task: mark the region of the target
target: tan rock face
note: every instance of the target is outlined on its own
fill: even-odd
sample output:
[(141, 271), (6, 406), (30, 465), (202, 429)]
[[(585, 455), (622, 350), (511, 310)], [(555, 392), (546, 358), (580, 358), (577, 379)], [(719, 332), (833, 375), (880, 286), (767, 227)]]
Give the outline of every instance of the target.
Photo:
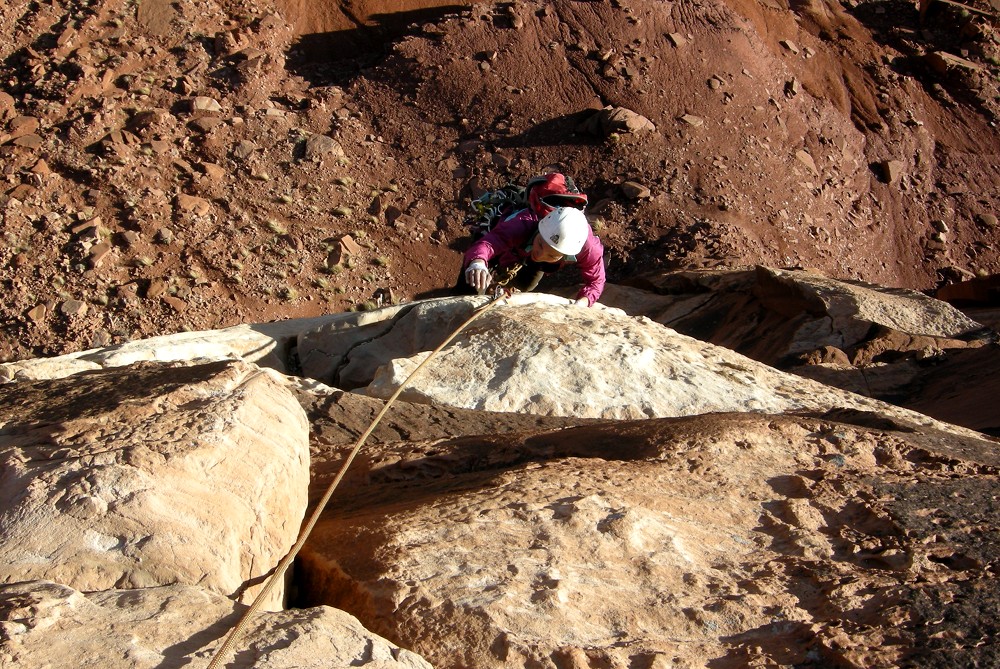
[[(195, 367), (148, 366), (79, 375), (59, 380), (0, 386), (0, 455), (5, 473), (0, 488), (0, 580), (6, 583), (43, 578), (85, 591), (189, 583), (239, 599), (254, 592), (246, 583), (268, 571), (294, 542), (305, 507), (308, 477), (307, 424), (302, 409), (284, 386), (256, 367), (244, 363), (225, 362)], [(282, 591), (278, 587), (268, 606), (280, 606)]]
[[(718, 346), (689, 338), (644, 318), (633, 318), (615, 310), (585, 309), (552, 302), (552, 296), (521, 294), (512, 305), (497, 306), (470, 325), (403, 392), (402, 399), (469, 409), (591, 418), (634, 418), (695, 415), (699, 413), (733, 411), (777, 412), (847, 407), (884, 412), (927, 423), (927, 417), (779, 371)], [(340, 360), (331, 382), (349, 387), (366, 383), (363, 393), (387, 399), (435, 346), (445, 339), (481, 300), (454, 298), (387, 310), (380, 324), (377, 312), (369, 312), (365, 328), (326, 329), (305, 336), (312, 348), (303, 351), (303, 359)]]
[[(341, 498), (303, 561), (315, 580), (304, 588), (323, 600), (358, 613), (375, 630), (409, 644), (440, 666), (705, 666), (714, 659), (739, 665), (808, 662), (896, 666), (903, 657), (949, 655), (922, 642), (921, 629), (933, 627), (939, 635), (964, 633), (942, 629), (936, 607), (953, 597), (957, 580), (990, 578), (982, 569), (997, 546), (962, 541), (962, 522), (946, 511), (952, 494), (963, 500), (962, 508), (975, 508), (989, 493), (996, 460), (994, 444), (982, 441), (974, 455), (963, 440), (914, 434), (882, 413), (830, 411), (830, 423), (788, 423), (788, 419), (733, 418), (728, 428), (713, 427), (713, 418), (692, 419), (689, 428), (669, 435), (659, 431), (660, 421), (618, 423), (602, 435), (597, 429), (562, 430), (560, 437), (528, 437), (498, 429), (476, 439), (466, 435), (452, 448), (438, 440), (420, 445), (411, 426), (410, 441), (368, 454), (369, 470), (354, 474), (360, 489)], [(487, 357), (499, 349), (532, 350), (522, 322), (508, 310), (496, 317), (518, 321), (518, 327), (479, 321), (473, 328), (476, 343), (462, 342)], [(386, 351), (429, 333), (396, 320), (397, 333), (383, 329), (375, 339)], [(482, 378), (499, 365), (473, 364), (467, 374), (494, 390), (496, 377)], [(592, 343), (566, 320), (554, 336)], [(977, 605), (962, 606), (955, 612), (959, 626), (978, 618)], [(958, 473), (969, 482), (957, 491), (947, 482)], [(812, 392), (801, 385), (791, 396), (801, 399)], [(714, 374), (728, 367), (707, 361)], [(898, 310), (905, 303), (905, 295), (893, 297)]]
[(786, 364), (788, 358), (827, 346), (847, 349), (865, 343), (874, 325), (916, 336), (957, 337), (983, 327), (948, 304), (917, 292), (835, 280), (810, 272), (758, 267), (750, 270), (714, 270), (677, 272), (651, 276), (633, 282), (643, 291), (612, 287), (601, 300), (606, 304), (623, 309), (633, 315), (643, 315), (686, 334), (729, 348), (771, 365)]
[(240, 325), (218, 330), (178, 333), (60, 356), (0, 364), (0, 379), (35, 380), (56, 379), (81, 372), (125, 366), (140, 362), (166, 362), (213, 361), (239, 359), (284, 372), (288, 371), (287, 352), (301, 332), (312, 330), (330, 321), (344, 320), (344, 315), (261, 324)]
[(651, 276), (636, 282), (639, 287), (610, 286), (601, 300), (635, 315), (643, 315), (686, 334), (730, 348), (762, 362), (855, 393), (889, 401), (949, 422), (997, 435), (1000, 428), (1000, 414), (991, 407), (998, 378), (997, 334), (967, 315), (944, 302), (916, 292), (834, 280), (803, 271), (776, 270), (760, 267), (750, 270), (685, 271)]
[[(445, 667), (757, 666), (800, 664), (895, 666), (915, 658), (959, 664), (991, 658), (985, 641), (970, 656), (926, 642), (928, 634), (979, 642), (992, 625), (983, 612), (995, 610), (995, 486), (1000, 461), (994, 444), (964, 429), (788, 374), (618, 310), (569, 308), (562, 297), (530, 295), (485, 313), (415, 381), (413, 393), (435, 404), (397, 405), (358, 458), (301, 557), (295, 604), (334, 606), (355, 616), (370, 630)], [(412, 366), (482, 302), (472, 297), (399, 305), (391, 309), (171, 338), (77, 355), (73, 361), (108, 368), (51, 380), (26, 380), (68, 369), (56, 361), (17, 364), (15, 382), (0, 386), (2, 577), (0, 619), (12, 663), (77, 649), (67, 667), (85, 656), (105, 666), (161, 666), (168, 655), (203, 663), (235, 618), (211, 602), (247, 597), (292, 543), (308, 498), (316, 500), (382, 402), (230, 360), (195, 366), (132, 363), (144, 357), (274, 352), (275, 365), (293, 368), (292, 341), (306, 367), (329, 379), (358, 379)], [(328, 608), (259, 618), (238, 645), (233, 666), (327, 666), (331, 663), (421, 666), (419, 659), (370, 635)], [(581, 416), (628, 416), (621, 407), (700, 414), (681, 419), (597, 420)], [(507, 406), (507, 413), (440, 406), (473, 394)], [(190, 618), (193, 632), (180, 641), (154, 628)], [(308, 432), (312, 482), (305, 477)]]
[[(4, 623), (4, 642), (0, 649), (0, 666), (70, 668), (92, 666), (146, 669), (169, 666), (206, 667), (243, 608), (225, 597), (194, 586), (176, 584), (165, 587), (85, 593), (48, 581), (32, 581), (0, 587), (0, 618), (11, 622)], [(431, 667), (417, 656), (367, 632), (353, 616), (329, 607), (317, 607), (312, 609), (261, 613), (248, 628), (249, 643), (223, 665), (232, 668), (274, 669), (291, 667), (316, 668), (335, 666), (362, 666), (407, 669)]]
[[(518, 432), (421, 444), (414, 440), (374, 447), (366, 477), (339, 496), (305, 549), (303, 589), (312, 599), (354, 612), (366, 626), (417, 651), (439, 667), (776, 666), (815, 663), (822, 666), (897, 666), (905, 658), (959, 658), (954, 652), (927, 644), (924, 630), (946, 635), (981, 618), (982, 589), (992, 577), (983, 567), (1000, 547), (968, 536), (959, 515), (988, 501), (998, 459), (994, 443), (922, 433), (872, 414), (843, 412), (826, 420), (739, 414), (615, 423), (551, 431)], [(953, 617), (945, 623), (937, 606), (952, 598), (971, 600), (950, 610)]]
[[(519, 295), (519, 301), (552, 312), (536, 323), (516, 323), (517, 319), (484, 320), (472, 329), (481, 333), (442, 357), (453, 362), (443, 367), (429, 395), (418, 382), (406, 397), (494, 410), (629, 418), (650, 415), (683, 415), (697, 411), (759, 410), (780, 411), (801, 406), (856, 406), (858, 399), (823, 386), (801, 395), (780, 388), (798, 382), (726, 351), (671, 334), (643, 320), (643, 316), (686, 334), (847, 391), (900, 404), (944, 420), (992, 433), (997, 427), (989, 395), (976, 389), (992, 382), (996, 347), (977, 323), (945, 303), (914, 292), (830, 280), (813, 273), (759, 268), (749, 271), (678, 272), (643, 280), (645, 289), (608, 285), (599, 308), (582, 313), (595, 319), (640, 315), (630, 323), (596, 330), (586, 318), (569, 327), (580, 347), (552, 345), (567, 339), (559, 320), (565, 311), (559, 297), (537, 293)], [(371, 393), (387, 397), (422, 357), (467, 317), (474, 300), (448, 299), (398, 305), (378, 310), (171, 335), (69, 355), (0, 365), (0, 378), (30, 379), (53, 378), (88, 369), (125, 365), (139, 360), (244, 359), (284, 372), (292, 371), (347, 390), (372, 385)], [(863, 369), (839, 365), (822, 350), (838, 350)], [(530, 330), (527, 334), (487, 332), (501, 327)], [(628, 354), (656, 341), (645, 353), (652, 361)], [(474, 347), (492, 338), (487, 356), (480, 355)], [(535, 349), (519, 351), (520, 342), (533, 340)], [(39, 304), (40, 319), (47, 308)]]

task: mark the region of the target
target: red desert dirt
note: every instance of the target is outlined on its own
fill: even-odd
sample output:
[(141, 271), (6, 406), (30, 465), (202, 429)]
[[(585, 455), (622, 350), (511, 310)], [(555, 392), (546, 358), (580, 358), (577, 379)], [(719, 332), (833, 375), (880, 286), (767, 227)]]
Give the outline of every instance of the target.
[(589, 214), (604, 243), (609, 281), (620, 282), (655, 269), (760, 265), (815, 268), (828, 276), (927, 291), (998, 271), (998, 42), (994, 9), (988, 3), (823, 2), (792, 6), (778, 1), (454, 3), (153, 2), (8, 2), (1, 10), (3, 91), (0, 96), (3, 235), (2, 361), (55, 354), (177, 331), (322, 314), (435, 295), (453, 284), (469, 237), (464, 221), (470, 199), (489, 189), (556, 169), (571, 175), (590, 199)]

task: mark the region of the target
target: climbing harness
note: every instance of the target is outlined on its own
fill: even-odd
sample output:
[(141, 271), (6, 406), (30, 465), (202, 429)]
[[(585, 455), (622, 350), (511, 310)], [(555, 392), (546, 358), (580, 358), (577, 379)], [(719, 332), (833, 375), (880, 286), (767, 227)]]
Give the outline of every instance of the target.
[[(496, 275), (493, 280), (498, 287), (506, 288), (528, 264), (525, 260), (504, 268), (497, 267), (494, 271)], [(536, 232), (529, 240), (523, 250), (526, 255), (530, 256), (532, 245), (539, 234)], [(529, 287), (522, 292), (531, 292), (537, 285), (542, 277), (537, 274), (529, 283)]]
[(216, 652), (206, 669), (218, 669), (244, 631), (251, 617), (258, 611), (276, 583), (281, 580), (294, 559), (301, 550), (330, 499), (366, 440), (370, 436), (397, 398), (419, 372), (464, 329), (485, 312), (506, 300), (506, 293), (501, 289), (487, 303), (479, 307), (413, 370), (392, 395), (364, 433), (357, 440), (352, 450), (301, 531), (297, 541), (267, 579), (263, 587)]

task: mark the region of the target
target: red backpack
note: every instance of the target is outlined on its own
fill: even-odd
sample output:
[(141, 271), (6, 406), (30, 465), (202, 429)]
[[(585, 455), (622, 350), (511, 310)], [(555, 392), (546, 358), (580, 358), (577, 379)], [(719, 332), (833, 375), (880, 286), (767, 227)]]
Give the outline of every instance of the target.
[(526, 189), (528, 196), (528, 204), (540, 219), (557, 207), (570, 207), (584, 209), (588, 200), (586, 195), (580, 192), (571, 178), (559, 173), (551, 173), (529, 179)]
[(540, 218), (558, 207), (571, 207), (584, 209), (588, 201), (587, 196), (579, 191), (572, 178), (559, 173), (550, 173), (531, 178), (524, 187), (508, 184), (496, 190), (487, 192), (471, 203), (473, 212), (466, 218), (466, 224), (473, 228), (473, 236), (477, 238), (487, 233), (498, 223), (516, 212), (529, 207)]

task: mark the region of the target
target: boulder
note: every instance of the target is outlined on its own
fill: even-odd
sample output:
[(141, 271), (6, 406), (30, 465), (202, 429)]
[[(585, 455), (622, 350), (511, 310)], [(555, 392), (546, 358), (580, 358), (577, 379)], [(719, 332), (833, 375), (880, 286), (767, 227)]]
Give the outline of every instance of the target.
[[(318, 525), (301, 558), (302, 586), (310, 604), (324, 603), (351, 611), (370, 629), (414, 650), (440, 668), (734, 666), (898, 666), (907, 657), (922, 665), (959, 666), (965, 650), (927, 641), (926, 631), (946, 636), (990, 627), (998, 596), (988, 564), (1000, 549), (996, 536), (970, 535), (962, 517), (985, 504), (993, 509), (991, 473), (1000, 462), (994, 443), (983, 439), (949, 436), (871, 412), (838, 410), (811, 417), (733, 414), (485, 432), (446, 439), (409, 430), (405, 440), (371, 447), (364, 470)], [(976, 658), (992, 657), (996, 645), (984, 639)]]
[[(194, 586), (179, 584), (143, 589), (116, 589), (85, 593), (51, 581), (29, 581), (0, 587), (0, 619), (10, 621), (4, 624), (4, 643), (0, 648), (0, 665), (48, 667), (54, 669), (100, 666), (106, 669), (152, 669), (184, 666), (205, 668), (244, 609), (225, 597)], [(252, 619), (235, 652), (223, 665), (230, 669), (318, 669), (334, 666), (369, 667), (373, 669), (430, 669), (430, 665), (418, 656), (366, 631), (351, 615), (325, 606), (306, 609), (262, 613)]]
[(204, 216), (212, 212), (212, 206), (210, 201), (199, 197), (180, 193), (176, 196), (175, 203), (178, 210), (184, 212), (191, 213), (198, 216)]
[[(1000, 434), (1000, 422), (990, 405), (994, 380), (1000, 376), (1000, 356), (996, 356), (998, 335), (988, 328), (991, 322), (986, 312), (980, 317), (985, 326), (951, 305), (918, 292), (829, 279), (806, 271), (778, 270), (759, 267), (754, 270), (688, 271), (651, 276), (635, 282), (646, 289), (608, 286), (601, 300), (633, 314), (642, 314), (689, 335), (733, 349), (762, 362), (841, 389), (890, 402), (950, 422), (991, 434)], [(958, 288), (944, 287), (937, 296), (969, 305), (974, 294), (986, 299), (988, 280)]]
[[(412, 396), (435, 404), (397, 403), (355, 461), (296, 564), (295, 604), (312, 608), (255, 617), (227, 667), (428, 666), (405, 647), (443, 667), (754, 666), (784, 665), (895, 666), (909, 661), (944, 666), (990, 665), (994, 655), (994, 581), (996, 444), (979, 434), (783, 372), (611, 307), (579, 308), (552, 294), (523, 294), (483, 312), (413, 383)], [(25, 379), (58, 363), (17, 363), (20, 380), (0, 386), (0, 488), (2, 664), (204, 666), (249, 597), (291, 543), (308, 499), (317, 499), (383, 402), (231, 360), (196, 365), (134, 364), (135, 356), (269, 356), (287, 369), (322, 370), (324, 381), (389, 392), (402, 374), (486, 302), (481, 297), (432, 300), (373, 311), (183, 335), (69, 356), (106, 369), (43, 381)], [(445, 405), (474, 397), (476, 411)], [(968, 638), (963, 648), (927, 640)], [(655, 418), (658, 412), (698, 416)]]
[(218, 113), (222, 112), (222, 108), (219, 102), (213, 98), (205, 96), (196, 96), (190, 100), (190, 108), (192, 112), (207, 112)]
[[(894, 356), (921, 359), (936, 366), (935, 377), (945, 384), (950, 374), (939, 366), (952, 358), (926, 356), (924, 341), (951, 351), (985, 344), (976, 323), (946, 304), (918, 293), (835, 281), (806, 272), (759, 268), (755, 270), (686, 272), (653, 277), (640, 284), (648, 289), (608, 285), (602, 301), (622, 308), (602, 306), (573, 313), (564, 298), (537, 293), (519, 295), (513, 300), (523, 306), (533, 304), (537, 313), (522, 323), (519, 316), (497, 320), (497, 315), (521, 313), (504, 306), (468, 331), (404, 395), (409, 399), (461, 407), (553, 415), (608, 417), (686, 415), (703, 411), (756, 410), (781, 411), (863, 401), (828, 388), (804, 389), (796, 399), (784, 389), (799, 384), (771, 368), (777, 366), (846, 390), (925, 411), (912, 365), (893, 373), (878, 372), (880, 383), (865, 384), (865, 373), (804, 363), (832, 363), (822, 352), (835, 349), (861, 364), (895, 362)], [(384, 309), (172, 335), (59, 357), (0, 364), (0, 379), (50, 379), (89, 369), (109, 368), (144, 360), (212, 360), (240, 358), (283, 372), (295, 371), (317, 382), (386, 398), (421, 359), (466, 318), (481, 298), (451, 298), (390, 306)], [(933, 417), (991, 431), (991, 421), (964, 422), (971, 412), (936, 412)], [(978, 408), (987, 397), (955, 378), (961, 402)], [(766, 366), (703, 344), (707, 341), (734, 349)], [(648, 321), (647, 317), (703, 341), (698, 343)], [(565, 326), (574, 338), (554, 332)], [(552, 342), (575, 342), (572, 346), (552, 346)], [(476, 347), (489, 341), (485, 356)], [(894, 341), (911, 343), (890, 350)], [(939, 334), (902, 334), (904, 330)]]
[(655, 132), (656, 126), (650, 119), (627, 108), (608, 105), (602, 109), (592, 114), (578, 126), (577, 130), (591, 135), (606, 136), (616, 133), (630, 133)]
[[(0, 385), (0, 460), (4, 474), (0, 486), (0, 583), (45, 579), (83, 591), (151, 587), (187, 582), (241, 600), (259, 590), (259, 579), (280, 560), (294, 542), (305, 509), (308, 478), (308, 427), (303, 410), (285, 386), (253, 365), (229, 361), (189, 367), (157, 365), (81, 374), (57, 380)], [(283, 591), (279, 586), (265, 605), (280, 607)]]
[[(780, 412), (848, 407), (902, 415), (921, 423), (928, 418), (785, 373), (725, 349), (681, 334), (644, 318), (633, 318), (615, 310), (578, 308), (553, 296), (532, 293), (516, 295), (510, 304), (497, 306), (478, 318), (403, 390), (402, 399), (468, 409), (594, 418), (632, 418), (691, 415), (724, 411)], [(384, 398), (393, 394), (424, 358), (482, 303), (482, 298), (448, 298), (366, 313), (366, 329), (328, 327), (302, 337), (298, 348), (302, 359), (326, 361), (324, 383)]]
[(336, 140), (326, 135), (318, 134), (312, 134), (305, 140), (304, 156), (308, 160), (320, 159), (327, 156), (331, 156), (335, 158), (341, 158), (345, 157), (345, 153), (341, 144)]
[(885, 288), (857, 281), (841, 281), (803, 270), (782, 270), (756, 266), (752, 269), (683, 271), (648, 276), (631, 282), (640, 292), (610, 286), (602, 297), (602, 303), (625, 310), (632, 315), (645, 316), (685, 334), (729, 348), (767, 364), (784, 367), (801, 355), (830, 345), (846, 351), (867, 341), (875, 325), (912, 335), (957, 338), (983, 330), (981, 325), (947, 303), (912, 290)]

